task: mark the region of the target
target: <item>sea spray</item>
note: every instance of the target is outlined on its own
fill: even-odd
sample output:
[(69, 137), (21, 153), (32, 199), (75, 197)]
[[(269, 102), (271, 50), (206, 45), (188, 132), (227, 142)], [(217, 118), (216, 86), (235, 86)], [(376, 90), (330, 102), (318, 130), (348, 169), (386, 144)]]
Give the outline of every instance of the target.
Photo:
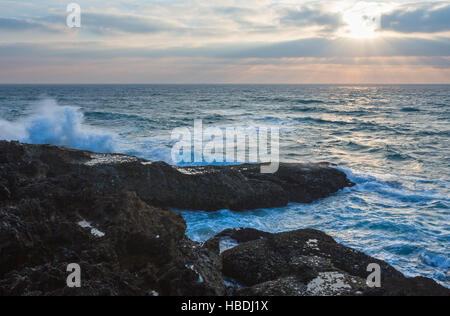
[(88, 150), (105, 153), (115, 152), (114, 140), (115, 136), (111, 133), (103, 132), (83, 124), (84, 120), (83, 114), (79, 108), (70, 106), (59, 106), (55, 100), (47, 99), (37, 103), (32, 114), (24, 118), (14, 122), (0, 120), (0, 139), (12, 141), (12, 140), (35, 144), (49, 144), (77, 149)]

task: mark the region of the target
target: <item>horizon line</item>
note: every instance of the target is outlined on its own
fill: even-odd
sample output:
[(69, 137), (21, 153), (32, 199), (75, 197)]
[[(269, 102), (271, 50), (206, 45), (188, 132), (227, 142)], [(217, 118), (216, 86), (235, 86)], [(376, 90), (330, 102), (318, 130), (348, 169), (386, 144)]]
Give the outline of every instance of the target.
[(450, 85), (450, 82), (446, 83), (250, 83), (199, 83), (136, 83), (102, 83), (99, 82), (95, 83), (0, 83), (0, 87), (2, 85), (58, 85), (62, 86), (67, 85), (319, 85), (337, 86), (342, 85), (401, 85), (405, 86), (424, 85)]

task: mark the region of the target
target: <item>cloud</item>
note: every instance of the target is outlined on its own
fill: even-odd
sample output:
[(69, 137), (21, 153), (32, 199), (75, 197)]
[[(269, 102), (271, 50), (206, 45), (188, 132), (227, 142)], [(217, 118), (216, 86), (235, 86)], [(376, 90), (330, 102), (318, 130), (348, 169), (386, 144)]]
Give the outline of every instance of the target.
[(253, 15), (257, 13), (257, 11), (252, 9), (234, 6), (228, 6), (226, 7), (217, 7), (213, 8), (213, 12), (224, 15), (230, 17), (234, 17), (238, 16), (241, 17), (251, 15)]
[(194, 49), (187, 49), (169, 50), (164, 53), (169, 54), (187, 54), (191, 56), (196, 56), (237, 59), (242, 58), (287, 58), (310, 57), (326, 58), (331, 57), (382, 57), (405, 56), (449, 56), (450, 52), (450, 38), (431, 39), (411, 38), (399, 38), (381, 39), (366, 41), (351, 39), (338, 39), (311, 38), (267, 44), (233, 44), (220, 47), (205, 47)]
[[(82, 29), (72, 30), (67, 28), (65, 6), (56, 0), (44, 0), (38, 3), (3, 0), (0, 4), (0, 82), (48, 81), (55, 82), (109, 82), (113, 81), (140, 82), (231, 82), (236, 79), (242, 82), (278, 82), (293, 81), (315, 81), (308, 76), (313, 73), (330, 82), (334, 77), (328, 77), (330, 67), (334, 69), (337, 81), (347, 73), (351, 81), (359, 81), (352, 77), (358, 70), (365, 75), (379, 71), (380, 80), (403, 71), (402, 77), (407, 82), (417, 68), (430, 69), (426, 78), (419, 72), (417, 79), (432, 82), (450, 82), (450, 37), (443, 32), (450, 31), (450, 2), (426, 2), (422, 0), (313, 1), (309, 0), (288, 1), (234, 0), (176, 0), (130, 1), (112, 0), (107, 3), (103, 0), (79, 0), (82, 10)], [(351, 39), (346, 32), (351, 28), (358, 28), (366, 14), (379, 16), (382, 11), (381, 30), (398, 32), (380, 32), (371, 39)], [(379, 27), (377, 18), (374, 29)]]
[(53, 28), (49, 25), (38, 20), (29, 19), (7, 18), (0, 18), (0, 30), (12, 32), (14, 31), (18, 32), (20, 31), (37, 30), (49, 32), (58, 32), (57, 28)]
[(409, 57), (413, 56), (428, 57), (445, 57), (450, 55), (450, 38), (441, 38), (433, 40), (417, 38), (394, 38), (365, 41), (350, 39), (336, 39), (310, 38), (269, 44), (236, 42), (231, 44), (213, 45), (207, 45), (200, 47), (177, 47), (162, 49), (154, 49), (150, 47), (142, 47), (130, 48), (106, 45), (100, 42), (84, 42), (81, 46), (79, 42), (71, 46), (66, 45), (62, 46), (57, 43), (39, 44), (0, 44), (0, 56), (4, 57), (13, 56), (29, 57), (33, 56), (87, 59), (140, 58), (150, 59), (174, 57), (230, 59), (231, 60), (255, 58), (264, 59), (313, 57), (318, 58), (330, 58), (387, 57), (404, 56)]
[[(157, 33), (167, 31), (175, 31), (179, 32), (183, 31), (183, 27), (177, 27), (169, 23), (159, 19), (143, 17), (131, 15), (120, 15), (86, 12), (81, 15), (82, 28), (94, 33), (104, 35), (109, 33), (112, 35), (116, 33), (123, 33), (144, 34)], [(22, 19), (16, 18), (0, 18), (0, 30), (9, 31), (35, 31), (56, 32), (67, 31), (66, 20), (66, 15), (58, 14), (42, 17)]]
[[(219, 33), (210, 35), (216, 38), (222, 36), (220, 34), (229, 35), (237, 31), (248, 35), (269, 34), (280, 32), (278, 21), (271, 16), (273, 10), (266, 6), (255, 6), (254, 8), (234, 6), (217, 6), (205, 10), (205, 13), (202, 17), (207, 24), (202, 26), (209, 30), (212, 24), (214, 27), (214, 31)], [(195, 33), (199, 34), (204, 31), (196, 28)]]
[(91, 31), (102, 34), (110, 32), (117, 32), (141, 34), (156, 33), (166, 31), (172, 31), (176, 30), (180, 31), (181, 27), (176, 27), (164, 21), (153, 18), (146, 18), (138, 16), (128, 15), (117, 15), (93, 13), (84, 13), (82, 16), (82, 25)]
[[(190, 7), (185, 4), (180, 4), (176, 6), (172, 4), (162, 4), (152, 11), (150, 9), (140, 12), (122, 11), (112, 10), (108, 12), (82, 10), (81, 19), (82, 29), (95, 34), (109, 36), (133, 34), (140, 35), (168, 32), (176, 36), (187, 34), (191, 36), (216, 38), (232, 37), (238, 34), (258, 37), (262, 34), (283, 34), (288, 29), (308, 28), (310, 26), (316, 26), (330, 33), (344, 24), (340, 13), (326, 13), (321, 7), (309, 5), (301, 8), (284, 8), (265, 4), (248, 7), (233, 5), (228, 6), (214, 4), (214, 2), (204, 6)], [(64, 29), (66, 21), (66, 12), (60, 12), (56, 14), (49, 14), (26, 19), (14, 18), (0, 20), (0, 29), (9, 30), (13, 29), (18, 31), (29, 30), (41, 30)]]
[(328, 31), (335, 31), (339, 28), (345, 25), (344, 21), (341, 13), (331, 13), (325, 12), (322, 8), (309, 6), (306, 6), (299, 9), (285, 9), (283, 15), (280, 19), (280, 24), (286, 26), (295, 26), (300, 27), (315, 26), (319, 26)]
[(404, 5), (386, 14), (382, 15), (381, 20), (381, 29), (394, 31), (404, 33), (432, 33), (450, 31), (450, 4), (444, 4), (440, 2), (436, 3), (423, 3), (416, 5)]

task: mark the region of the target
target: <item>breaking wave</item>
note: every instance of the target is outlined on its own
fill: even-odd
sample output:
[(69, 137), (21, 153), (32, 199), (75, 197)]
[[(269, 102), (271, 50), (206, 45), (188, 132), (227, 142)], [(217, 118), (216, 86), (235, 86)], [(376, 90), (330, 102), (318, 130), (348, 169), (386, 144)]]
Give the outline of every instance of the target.
[(33, 113), (28, 116), (13, 122), (0, 119), (0, 140), (17, 141), (34, 144), (49, 144), (59, 146), (63, 146), (71, 148), (106, 153), (114, 152), (115, 144), (113, 134), (97, 130), (83, 124), (84, 120), (84, 115), (77, 107), (67, 106), (59, 106), (55, 100), (49, 99), (38, 102)]

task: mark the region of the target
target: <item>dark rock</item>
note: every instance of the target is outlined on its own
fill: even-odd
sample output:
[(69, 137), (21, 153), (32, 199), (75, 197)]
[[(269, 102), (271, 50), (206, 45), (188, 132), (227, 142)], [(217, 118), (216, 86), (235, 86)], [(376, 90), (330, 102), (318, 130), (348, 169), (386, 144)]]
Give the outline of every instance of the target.
[(0, 185), (0, 201), (2, 201), (10, 199), (11, 195), (11, 194), (8, 188), (5, 186), (1, 184)]
[(362, 296), (368, 294), (367, 287), (364, 280), (360, 278), (352, 276), (344, 272), (323, 272), (316, 275), (317, 276), (307, 282), (303, 279), (293, 276), (284, 277), (256, 285), (252, 287), (237, 289), (234, 294), (237, 296)]
[[(202, 249), (200, 244), (190, 241), (185, 235), (185, 223), (179, 214), (149, 206), (138, 198), (135, 193), (125, 193), (115, 196), (98, 196), (89, 201), (83, 200), (86, 204), (82, 210), (78, 203), (67, 204), (63, 210), (53, 210), (42, 205), (40, 201), (33, 203), (21, 203), (18, 207), (0, 208), (0, 295), (26, 295), (39, 293), (45, 295), (149, 295), (149, 289), (163, 295), (224, 295), (225, 287), (220, 272), (220, 258), (216, 253)], [(68, 264), (73, 262), (81, 264), (83, 287), (79, 289), (67, 289), (65, 282), (68, 274), (65, 270)], [(89, 227), (84, 228), (77, 223), (83, 220), (93, 224)]]
[(262, 239), (272, 236), (272, 234), (258, 230), (250, 228), (237, 228), (235, 229), (228, 229), (223, 231), (215, 236), (215, 238), (230, 238), (234, 240), (238, 243), (244, 243), (250, 241)]
[[(110, 181), (115, 177), (115, 169), (107, 166), (96, 170), (79, 162), (86, 158), (87, 153), (49, 146), (32, 146), (15, 143), (0, 142), (0, 180), (2, 197), (7, 197), (8, 201), (0, 200), (0, 295), (206, 295), (224, 295), (226, 290), (221, 274), (221, 262), (219, 254), (189, 240), (185, 235), (186, 224), (178, 213), (146, 204), (134, 191), (124, 190)], [(82, 271), (82, 287), (70, 289), (66, 285), (68, 263), (78, 263)], [(11, 190), (6, 189), (7, 184)]]
[[(231, 278), (245, 287), (236, 291), (235, 295), (446, 295), (450, 295), (450, 291), (428, 278), (408, 278), (383, 261), (373, 258), (362, 253), (337, 243), (329, 236), (319, 231), (308, 229), (276, 234), (264, 234), (251, 230), (241, 229), (235, 232), (227, 231), (216, 236), (248, 235), (256, 237), (263, 236), (263, 238), (244, 238), (239, 245), (222, 253), (223, 263), (223, 272), (225, 276)], [(370, 263), (380, 264), (381, 270), (381, 288), (375, 289), (370, 288), (365, 284), (368, 276), (367, 268)]]
[[(30, 145), (4, 142), (0, 142), (0, 152), (6, 153), (2, 159), (20, 168), (12, 172), (16, 175), (14, 182), (34, 180), (27, 186), (22, 186), (21, 194), (36, 196), (47, 183), (42, 183), (43, 179), (49, 178), (49, 182), (54, 182), (65, 177), (72, 177), (91, 180), (93, 189), (114, 193), (123, 190), (136, 192), (142, 200), (153, 206), (212, 211), (222, 209), (240, 210), (284, 206), (291, 202), (309, 203), (328, 196), (346, 187), (354, 185), (347, 178), (345, 174), (326, 163), (316, 164), (281, 164), (279, 170), (273, 174), (261, 174), (259, 165), (188, 167), (184, 168), (174, 167), (162, 162), (150, 162), (130, 156), (114, 154), (98, 154), (85, 151), (79, 151), (44, 145)], [(71, 182), (66, 179), (63, 184), (69, 191)], [(74, 181), (72, 186), (78, 186), (79, 182)]]
[(227, 229), (218, 234), (209, 240), (205, 242), (204, 246), (217, 252), (220, 253), (241, 243), (261, 239), (272, 236), (272, 234), (254, 229), (250, 228), (237, 228), (233, 229)]
[(38, 160), (34, 160), (30, 162), (21, 170), (23, 171), (26, 176), (33, 178), (46, 178), (48, 172), (50, 168), (45, 164)]

